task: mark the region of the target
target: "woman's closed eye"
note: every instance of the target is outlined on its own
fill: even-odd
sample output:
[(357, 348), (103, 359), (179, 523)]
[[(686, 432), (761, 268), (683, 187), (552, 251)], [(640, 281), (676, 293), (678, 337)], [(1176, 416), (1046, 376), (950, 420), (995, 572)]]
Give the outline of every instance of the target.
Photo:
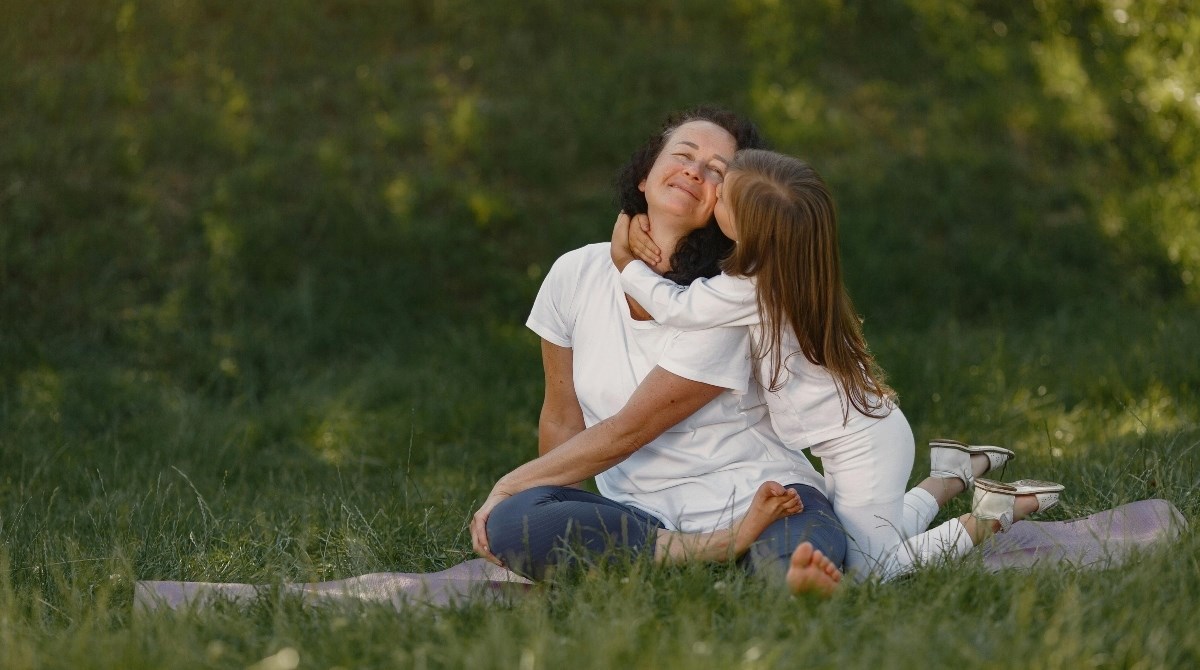
[[(704, 171), (710, 175), (716, 183), (720, 183), (724, 181), (726, 168), (723, 164), (717, 163), (712, 163), (704, 167)], [(696, 159), (694, 154), (687, 152), (676, 152), (671, 155), (681, 163), (684, 164), (694, 163)]]

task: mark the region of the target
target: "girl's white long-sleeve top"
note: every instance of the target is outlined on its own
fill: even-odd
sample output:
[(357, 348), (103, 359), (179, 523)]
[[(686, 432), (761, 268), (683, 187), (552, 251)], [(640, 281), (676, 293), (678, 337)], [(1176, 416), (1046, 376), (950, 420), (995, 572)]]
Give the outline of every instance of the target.
[[(782, 441), (791, 448), (800, 450), (862, 430), (878, 420), (861, 413), (850, 404), (827, 369), (808, 360), (800, 350), (799, 342), (790, 328), (785, 328), (780, 339), (781, 352), (785, 367), (777, 390), (763, 389), (773, 427)], [(621, 287), (661, 324), (685, 330), (699, 330), (718, 327), (748, 325), (756, 347), (763, 342), (764, 326), (757, 307), (756, 284), (752, 278), (730, 276), (723, 273), (708, 279), (698, 279), (686, 288), (660, 276), (641, 261), (632, 261), (621, 273)], [(774, 356), (768, 353), (757, 362), (757, 380), (764, 385), (770, 382)]]

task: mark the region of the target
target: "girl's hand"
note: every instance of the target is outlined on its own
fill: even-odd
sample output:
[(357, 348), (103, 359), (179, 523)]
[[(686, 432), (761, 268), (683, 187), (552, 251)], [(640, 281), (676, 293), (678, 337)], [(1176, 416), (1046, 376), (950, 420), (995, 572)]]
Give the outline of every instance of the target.
[(486, 523), (493, 509), (501, 502), (511, 496), (511, 494), (493, 489), (478, 511), (473, 515), (470, 526), (473, 546), (474, 550), (483, 558), (497, 565), (503, 566), (503, 562), (491, 552), (488, 541), (486, 529)]
[(628, 248), (634, 255), (652, 268), (657, 268), (661, 260), (661, 251), (651, 238), (649, 234), (651, 228), (649, 219), (646, 214), (639, 214), (634, 217), (628, 232)]
[(623, 271), (626, 265), (634, 259), (629, 247), (628, 233), (630, 225), (630, 218), (622, 210), (618, 215), (614, 228), (611, 243), (611, 254), (612, 260), (618, 271)]

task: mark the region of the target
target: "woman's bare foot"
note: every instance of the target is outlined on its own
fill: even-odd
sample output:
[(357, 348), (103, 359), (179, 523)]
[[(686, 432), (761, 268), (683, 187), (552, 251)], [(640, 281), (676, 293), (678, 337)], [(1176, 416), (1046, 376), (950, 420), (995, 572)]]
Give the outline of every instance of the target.
[(798, 546), (791, 558), (786, 577), (788, 588), (794, 594), (811, 593), (824, 597), (830, 597), (840, 584), (843, 575), (833, 562), (820, 551), (814, 549), (810, 542), (804, 542)]
[(734, 541), (735, 555), (740, 556), (746, 552), (768, 526), (778, 520), (803, 511), (803, 504), (797, 492), (773, 481), (762, 483), (756, 492), (749, 509), (738, 524)]

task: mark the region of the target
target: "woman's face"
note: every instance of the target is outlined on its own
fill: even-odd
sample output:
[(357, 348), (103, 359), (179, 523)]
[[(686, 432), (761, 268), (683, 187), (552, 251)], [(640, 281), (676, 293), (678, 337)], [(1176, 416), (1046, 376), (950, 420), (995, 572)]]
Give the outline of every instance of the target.
[(732, 187), (737, 177), (735, 172), (728, 173), (723, 183), (717, 187), (717, 200), (713, 214), (722, 233), (728, 238), (736, 242), (738, 238), (736, 225), (731, 208), (729, 207), (726, 195)]
[(717, 201), (717, 189), (737, 148), (735, 138), (720, 126), (707, 121), (698, 120), (684, 123), (668, 136), (646, 179), (639, 184), (639, 189), (643, 191), (652, 210), (672, 215), (687, 222), (690, 229), (705, 226), (711, 216)]

